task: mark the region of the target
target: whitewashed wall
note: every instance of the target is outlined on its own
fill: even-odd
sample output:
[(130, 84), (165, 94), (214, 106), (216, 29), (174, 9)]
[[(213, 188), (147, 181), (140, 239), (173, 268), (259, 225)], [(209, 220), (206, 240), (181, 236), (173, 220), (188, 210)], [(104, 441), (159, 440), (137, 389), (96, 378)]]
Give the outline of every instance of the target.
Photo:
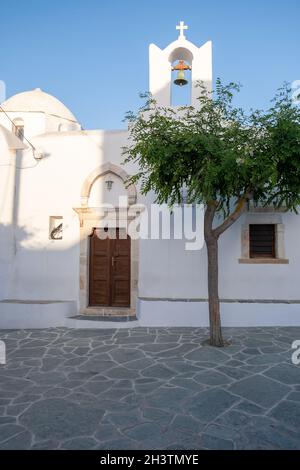
[[(122, 131), (94, 131), (80, 132), (60, 132), (44, 134), (30, 139), (33, 145), (45, 152), (45, 158), (38, 162), (33, 157), (31, 149), (26, 150), (16, 158), (6, 152), (1, 152), (0, 165), (9, 165), (0, 172), (1, 197), (2, 205), (0, 224), (2, 228), (0, 266), (0, 276), (1, 281), (0, 299), (43, 300), (78, 300), (79, 290), (79, 221), (78, 216), (73, 209), (80, 206), (80, 195), (82, 184), (90, 172), (100, 165), (108, 161), (119, 164), (121, 159), (120, 154), (126, 133)], [(64, 229), (63, 240), (49, 240), (49, 216), (62, 216)], [(41, 127), (40, 123), (34, 127), (35, 117), (29, 128), (31, 134), (39, 133)], [(115, 195), (113, 190), (111, 194), (106, 192), (104, 202), (116, 202), (109, 198)], [(92, 202), (96, 205), (99, 192), (93, 191)], [(14, 165), (17, 161), (18, 169), (14, 173)], [(15, 212), (15, 221), (11, 215)]]
[[(123, 160), (121, 147), (126, 144), (127, 131), (105, 131), (45, 132), (46, 126), (56, 128), (59, 124), (56, 118), (46, 123), (44, 113), (19, 113), (15, 117), (24, 117), (25, 131), (35, 147), (44, 152), (45, 156), (39, 163), (34, 159), (31, 148), (15, 155), (0, 141), (0, 227), (1, 233), (0, 270), (0, 299), (79, 301), (79, 219), (73, 208), (81, 206), (80, 193), (83, 182), (94, 169), (107, 162), (120, 165)], [(139, 315), (141, 324), (189, 324), (191, 318), (191, 324), (207, 322), (207, 304), (195, 301), (207, 298), (207, 264), (205, 247), (199, 251), (185, 251), (185, 240), (141, 240), (139, 250)], [(299, 300), (299, 274), (300, 252), (299, 248), (300, 216), (289, 214), (280, 214), (281, 220), (285, 227), (285, 249), (289, 264), (240, 264), (241, 250), (241, 232), (246, 216), (242, 217), (220, 240), (220, 295), (221, 299), (275, 300)], [(236, 304), (225, 304), (222, 308), (229, 324), (238, 324), (239, 311), (246, 312), (246, 319), (241, 320), (242, 324), (257, 324), (261, 321), (279, 323), (282, 311), (282, 322), (296, 324), (300, 314), (299, 304), (276, 304), (276, 314), (272, 315), (272, 306), (263, 303), (255, 304)], [(97, 201), (115, 203), (118, 193), (124, 194), (124, 185), (116, 178), (112, 192), (107, 192), (103, 180), (96, 182), (91, 194), (90, 206), (97, 206)], [(49, 216), (62, 216), (64, 225), (63, 240), (49, 240)], [(146, 198), (139, 196), (139, 202), (151, 203), (154, 197), (150, 195)], [(11, 131), (11, 124), (1, 116), (2, 122)], [(130, 165), (124, 168), (130, 174), (136, 170)], [(261, 317), (265, 311), (266, 318)]]

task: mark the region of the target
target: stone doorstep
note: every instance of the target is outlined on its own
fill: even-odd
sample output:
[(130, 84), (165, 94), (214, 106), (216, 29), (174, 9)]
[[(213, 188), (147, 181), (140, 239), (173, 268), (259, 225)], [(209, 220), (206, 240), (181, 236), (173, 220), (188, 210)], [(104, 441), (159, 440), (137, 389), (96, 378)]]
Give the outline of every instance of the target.
[(87, 307), (87, 308), (80, 312), (80, 317), (114, 317), (136, 317), (135, 312), (130, 308), (121, 308), (115, 307), (117, 308), (93, 307)]
[(71, 320), (87, 321), (94, 322), (128, 322), (137, 321), (137, 319), (135, 315), (134, 314), (130, 315), (120, 315), (122, 316), (116, 315), (99, 315), (93, 314), (95, 315), (81, 314), (83, 315), (78, 315), (70, 317), (68, 318)]
[(1, 301), (0, 299), (0, 303), (15, 304), (31, 304), (36, 305), (41, 304), (39, 305), (52, 304), (60, 303), (58, 304), (71, 302), (73, 301), (57, 300), (32, 300), (12, 299), (2, 299)]

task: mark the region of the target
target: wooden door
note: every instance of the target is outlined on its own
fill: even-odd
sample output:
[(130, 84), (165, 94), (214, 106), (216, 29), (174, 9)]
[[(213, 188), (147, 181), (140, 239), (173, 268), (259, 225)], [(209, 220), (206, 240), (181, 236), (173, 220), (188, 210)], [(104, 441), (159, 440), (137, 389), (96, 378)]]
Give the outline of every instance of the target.
[(89, 293), (89, 305), (94, 306), (105, 306), (130, 307), (130, 238), (123, 239), (119, 237), (119, 229), (116, 230), (116, 239), (108, 238), (102, 239), (97, 236), (97, 229), (94, 229), (90, 239), (90, 270)]

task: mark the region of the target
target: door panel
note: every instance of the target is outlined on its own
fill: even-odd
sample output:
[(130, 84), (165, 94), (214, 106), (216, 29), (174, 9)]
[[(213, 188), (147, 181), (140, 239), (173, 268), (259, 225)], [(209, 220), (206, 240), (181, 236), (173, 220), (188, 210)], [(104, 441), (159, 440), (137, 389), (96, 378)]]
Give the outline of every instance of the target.
[(89, 305), (94, 306), (109, 306), (130, 307), (130, 238), (124, 239), (119, 239), (119, 230), (117, 230), (117, 239), (112, 239), (106, 238), (105, 240), (99, 239), (96, 232), (95, 228), (90, 238), (90, 273), (89, 296)]
[(112, 250), (111, 249), (112, 257), (112, 297), (111, 301), (113, 306), (130, 306), (130, 239), (128, 236), (127, 239), (122, 239), (118, 238), (114, 240), (111, 240)]
[(109, 294), (110, 288), (110, 268), (109, 245), (109, 239), (102, 240), (96, 235), (96, 231), (95, 229), (90, 239), (90, 261), (89, 298), (89, 305), (98, 305), (109, 306), (110, 302), (110, 298)]

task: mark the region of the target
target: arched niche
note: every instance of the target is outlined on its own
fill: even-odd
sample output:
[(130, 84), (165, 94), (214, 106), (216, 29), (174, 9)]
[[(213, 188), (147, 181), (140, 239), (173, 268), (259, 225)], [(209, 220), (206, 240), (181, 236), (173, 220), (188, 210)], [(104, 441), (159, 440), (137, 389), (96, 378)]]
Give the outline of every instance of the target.
[(178, 47), (171, 52), (169, 56), (169, 61), (171, 64), (176, 61), (179, 60), (183, 60), (187, 61), (190, 65), (192, 65), (193, 59), (193, 55), (191, 51), (186, 48), (182, 47)]
[(18, 117), (13, 120), (12, 130), (13, 134), (17, 136), (19, 139), (23, 141), (24, 137), (24, 121), (22, 118)]
[(83, 184), (81, 192), (81, 207), (88, 207), (89, 203), (89, 199), (92, 189), (93, 185), (98, 178), (100, 178), (111, 175), (120, 179), (126, 187), (128, 200), (129, 205), (135, 204), (137, 199), (137, 192), (135, 186), (131, 184), (127, 186), (127, 181), (129, 177), (126, 171), (122, 169), (118, 166), (110, 163), (106, 163), (101, 165), (96, 168), (88, 175)]

